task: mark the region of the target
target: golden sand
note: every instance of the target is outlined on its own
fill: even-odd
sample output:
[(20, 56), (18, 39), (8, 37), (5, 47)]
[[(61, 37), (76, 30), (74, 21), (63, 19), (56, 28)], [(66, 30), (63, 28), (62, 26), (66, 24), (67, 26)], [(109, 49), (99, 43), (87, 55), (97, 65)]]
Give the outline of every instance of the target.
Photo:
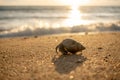
[[(90, 34), (88, 33), (84, 35), (76, 34), (58, 35), (38, 36), (27, 37), (9, 38), (1, 38), (0, 41), (0, 80), (70, 80), (68, 79), (77, 80), (119, 80), (120, 78), (120, 32), (112, 33), (106, 33)], [(71, 38), (79, 42), (85, 46), (86, 48), (82, 53), (82, 55), (60, 55), (60, 52), (57, 56), (55, 50), (56, 45), (58, 45), (64, 38)], [(83, 60), (81, 61), (78, 60)]]

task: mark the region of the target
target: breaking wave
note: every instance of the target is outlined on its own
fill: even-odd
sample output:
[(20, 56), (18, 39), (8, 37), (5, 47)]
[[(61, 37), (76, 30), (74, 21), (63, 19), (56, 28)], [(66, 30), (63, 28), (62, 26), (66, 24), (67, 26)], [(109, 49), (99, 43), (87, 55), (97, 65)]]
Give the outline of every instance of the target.
[(64, 27), (52, 28), (54, 27), (50, 28), (51, 27), (47, 28), (37, 26), (25, 25), (9, 29), (0, 29), (0, 38), (5, 37), (12, 37), (25, 36), (40, 35), (54, 34), (65, 33), (71, 33), (86, 32), (96, 32), (111, 31), (120, 31), (120, 21), (116, 22), (108, 23), (97, 23), (86, 25), (79, 25), (71, 27)]

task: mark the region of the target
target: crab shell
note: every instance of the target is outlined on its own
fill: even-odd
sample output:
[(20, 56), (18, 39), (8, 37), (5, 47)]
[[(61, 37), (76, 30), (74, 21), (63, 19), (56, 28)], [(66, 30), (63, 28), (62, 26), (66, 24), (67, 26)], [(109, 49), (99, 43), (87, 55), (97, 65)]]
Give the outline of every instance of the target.
[[(64, 54), (67, 54), (69, 52), (74, 54), (74, 53), (84, 50), (85, 48), (83, 45), (76, 41), (72, 39), (66, 39), (62, 41), (56, 48), (56, 49), (59, 48), (59, 51)], [(57, 53), (57, 50), (56, 51)]]

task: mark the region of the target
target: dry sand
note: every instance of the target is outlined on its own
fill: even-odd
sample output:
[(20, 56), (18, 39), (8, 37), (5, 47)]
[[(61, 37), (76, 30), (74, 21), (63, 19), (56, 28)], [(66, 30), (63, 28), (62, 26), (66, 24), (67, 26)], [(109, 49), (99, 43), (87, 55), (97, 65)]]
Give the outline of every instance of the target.
[[(90, 34), (82, 35), (76, 34), (58, 35), (38, 36), (28, 37), (8, 38), (1, 38), (0, 41), (0, 80), (120, 80), (120, 32), (112, 33), (106, 33)], [(63, 56), (65, 55), (60, 55), (60, 52), (54, 59), (54, 55), (56, 55), (55, 49), (56, 45), (60, 43), (64, 38), (71, 38), (76, 40), (83, 44), (86, 48), (87, 49), (82, 52), (82, 56), (81, 54), (75, 55), (69, 55)]]

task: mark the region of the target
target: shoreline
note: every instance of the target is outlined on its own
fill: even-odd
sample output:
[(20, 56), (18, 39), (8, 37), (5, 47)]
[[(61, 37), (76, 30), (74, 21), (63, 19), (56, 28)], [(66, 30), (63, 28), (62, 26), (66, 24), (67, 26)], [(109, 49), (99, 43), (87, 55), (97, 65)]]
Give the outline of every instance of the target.
[(40, 35), (36, 35), (24, 36), (16, 36), (10, 37), (12, 36), (8, 37), (0, 37), (0, 39), (2, 39), (7, 38), (5, 39), (9, 38), (7, 39), (12, 38), (29, 38), (36, 37), (49, 36), (60, 36), (67, 35), (65, 36), (69, 35), (67, 36), (72, 35), (85, 35), (98, 34), (110, 34), (114, 33), (112, 34), (116, 33), (120, 33), (120, 31), (106, 31), (98, 32), (100, 31), (92, 32), (87, 31), (89, 32), (85, 31), (87, 32), (83, 32), (69, 33), (65, 33), (51, 34)]

